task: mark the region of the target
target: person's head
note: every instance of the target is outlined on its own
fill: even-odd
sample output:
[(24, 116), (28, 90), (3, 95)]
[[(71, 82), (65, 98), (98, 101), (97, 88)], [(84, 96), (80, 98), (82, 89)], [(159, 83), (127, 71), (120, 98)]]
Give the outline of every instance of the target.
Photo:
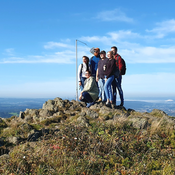
[(83, 56), (82, 58), (84, 63), (88, 64), (89, 62), (89, 58), (87, 56)]
[(117, 50), (118, 50), (116, 46), (112, 46), (114, 47), (111, 47), (111, 51), (113, 51), (113, 54), (116, 55), (117, 54)]
[(106, 57), (106, 53), (103, 49), (100, 53), (100, 58), (103, 59)]
[(99, 55), (100, 51), (100, 49), (99, 48), (95, 48), (94, 51), (94, 55), (97, 56)]
[(91, 71), (87, 70), (85, 73), (86, 78), (89, 78), (91, 75)]
[(108, 51), (107, 54), (108, 59), (114, 59), (114, 56), (113, 51)]

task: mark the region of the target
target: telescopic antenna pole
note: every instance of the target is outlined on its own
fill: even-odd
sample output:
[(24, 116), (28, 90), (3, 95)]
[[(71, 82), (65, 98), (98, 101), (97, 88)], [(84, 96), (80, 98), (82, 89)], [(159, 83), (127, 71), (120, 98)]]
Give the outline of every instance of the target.
[(76, 41), (76, 101), (78, 101), (78, 66), (77, 53), (77, 39)]

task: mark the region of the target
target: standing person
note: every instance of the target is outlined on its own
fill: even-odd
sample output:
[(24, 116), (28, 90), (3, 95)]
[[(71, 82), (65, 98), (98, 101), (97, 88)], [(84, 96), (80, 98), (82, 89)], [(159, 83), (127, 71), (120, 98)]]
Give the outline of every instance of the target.
[(106, 97), (107, 99), (106, 106), (111, 107), (111, 105), (113, 101), (112, 89), (111, 86), (112, 82), (114, 79), (113, 71), (114, 71), (116, 65), (113, 53), (114, 52), (110, 51), (107, 54), (108, 60), (106, 65), (104, 65), (104, 72), (105, 80), (105, 84), (104, 88)]
[(89, 63), (91, 68), (92, 76), (94, 76), (96, 79), (96, 73), (98, 65), (98, 63), (100, 59), (100, 55), (99, 52), (100, 54), (100, 49), (99, 48), (95, 48), (94, 51), (94, 56), (92, 57), (91, 58)]
[(83, 63), (79, 65), (78, 72), (78, 78), (79, 84), (81, 91), (83, 90), (84, 86), (84, 82), (86, 79), (86, 78), (85, 74), (88, 69), (89, 71), (89, 58), (86, 56), (84, 56), (82, 57)]
[(122, 81), (121, 69), (123, 65), (122, 62), (121, 57), (117, 52), (117, 48), (118, 47), (115, 46), (111, 47), (111, 50), (115, 56), (116, 63), (116, 67), (117, 65), (119, 69), (119, 76), (118, 78), (114, 78), (116, 79), (112, 82), (113, 92), (113, 104), (117, 105), (116, 104), (117, 94), (116, 87), (118, 90), (121, 102), (119, 106), (123, 106), (124, 105), (124, 101), (123, 92), (121, 85)]
[(86, 71), (85, 76), (86, 74), (86, 79), (84, 83), (84, 87), (80, 94), (79, 99), (79, 100), (87, 103), (87, 106), (85, 107), (89, 107), (88, 108), (95, 103), (95, 101), (98, 97), (98, 89), (96, 81), (94, 77), (92, 76), (91, 75), (91, 71), (87, 70), (89, 71)]
[(100, 52), (100, 58), (101, 58), (98, 63), (98, 66), (96, 74), (96, 80), (98, 83), (99, 90), (99, 94), (98, 98), (99, 96), (98, 102), (103, 101), (101, 102), (106, 102), (106, 97), (104, 89), (105, 80), (104, 77), (105, 79), (104, 74), (104, 65), (106, 65), (108, 60), (106, 57), (106, 53), (104, 50)]

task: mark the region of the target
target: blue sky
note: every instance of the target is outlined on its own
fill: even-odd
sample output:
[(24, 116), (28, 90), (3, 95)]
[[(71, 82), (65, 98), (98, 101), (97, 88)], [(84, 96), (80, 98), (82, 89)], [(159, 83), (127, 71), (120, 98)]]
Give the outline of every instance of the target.
[[(75, 98), (76, 92), (76, 57), (75, 40), (79, 40), (77, 46), (78, 50), (78, 64), (82, 63), (82, 56), (85, 55), (91, 57), (92, 55), (89, 51), (91, 47), (98, 47), (102, 50), (110, 51), (111, 46), (117, 46), (119, 54), (125, 59), (127, 66), (127, 73), (123, 77), (122, 85), (124, 93), (125, 99), (140, 97), (171, 97), (175, 96), (175, 31), (175, 14), (174, 10), (175, 2), (174, 0), (159, 1), (155, 0), (139, 1), (141, 0), (125, 0), (121, 1), (111, 0), (98, 0), (94, 1), (90, 0), (86, 1), (74, 0), (61, 1), (55, 0), (0, 0), (0, 72), (0, 97), (10, 97), (53, 98), (57, 97), (66, 98)], [(79, 41), (86, 43), (86, 45)]]

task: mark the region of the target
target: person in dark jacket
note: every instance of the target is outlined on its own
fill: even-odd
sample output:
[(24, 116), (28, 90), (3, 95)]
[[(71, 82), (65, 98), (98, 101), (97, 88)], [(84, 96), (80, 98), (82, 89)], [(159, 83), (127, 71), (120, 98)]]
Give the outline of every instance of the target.
[[(118, 78), (115, 78), (113, 82), (112, 81), (113, 95), (113, 104), (117, 105), (116, 104), (117, 94), (116, 87), (118, 90), (121, 102), (119, 106), (123, 106), (124, 104), (124, 99), (122, 87), (121, 85), (122, 81), (122, 77), (121, 73), (120, 73)], [(116, 64), (116, 66), (118, 66), (119, 70), (120, 72), (123, 65), (122, 64), (121, 57), (117, 52), (117, 48), (118, 47), (114, 46), (110, 48), (112, 49), (111, 50), (115, 56)]]
[(113, 53), (114, 52), (110, 51), (107, 54), (108, 60), (106, 65), (104, 65), (104, 69), (105, 83), (104, 90), (105, 88), (105, 94), (107, 99), (106, 106), (112, 107), (111, 106), (111, 105), (113, 101), (113, 97), (111, 85), (113, 80), (114, 80), (113, 70), (114, 70), (116, 65)]
[(100, 59), (100, 49), (99, 48), (95, 48), (94, 51), (94, 55), (95, 56), (91, 57), (90, 62), (89, 62), (92, 74), (92, 77), (93, 75), (96, 79), (96, 72), (98, 67), (98, 63)]
[(106, 102), (106, 96), (104, 90), (105, 79), (104, 78), (104, 72), (103, 68), (105, 64), (106, 66), (108, 59), (106, 57), (106, 53), (104, 50), (100, 52), (100, 56), (101, 58), (99, 62), (98, 63), (98, 68), (96, 74), (96, 80), (98, 83), (99, 90), (99, 94), (98, 98), (99, 96), (98, 102), (103, 101), (101, 102)]

